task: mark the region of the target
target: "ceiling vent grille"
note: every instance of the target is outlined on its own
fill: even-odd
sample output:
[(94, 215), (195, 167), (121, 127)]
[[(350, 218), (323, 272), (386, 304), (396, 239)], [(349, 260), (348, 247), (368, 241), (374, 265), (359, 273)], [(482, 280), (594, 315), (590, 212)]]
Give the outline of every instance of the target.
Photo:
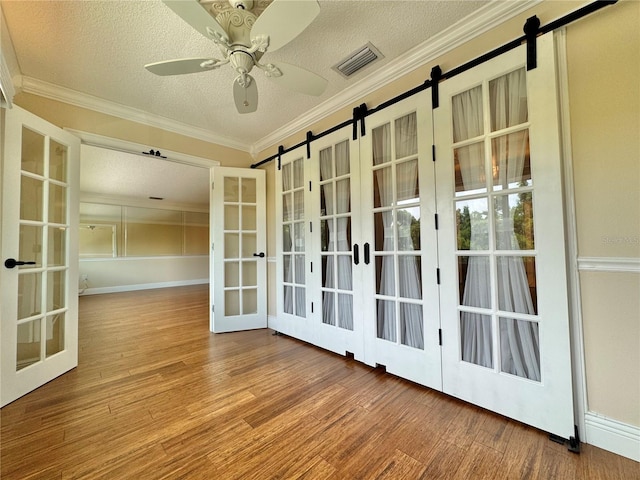
[(345, 77), (349, 77), (366, 66), (377, 60), (384, 58), (384, 56), (369, 42), (364, 46), (353, 52), (333, 67), (332, 68), (343, 76)]

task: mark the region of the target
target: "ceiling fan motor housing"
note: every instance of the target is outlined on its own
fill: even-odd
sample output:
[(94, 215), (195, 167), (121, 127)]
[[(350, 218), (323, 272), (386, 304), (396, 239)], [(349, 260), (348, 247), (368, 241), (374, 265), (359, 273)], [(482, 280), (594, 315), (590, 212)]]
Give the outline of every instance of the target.
[(246, 10), (250, 10), (253, 8), (254, 2), (253, 0), (229, 0), (229, 2), (233, 8), (238, 8)]
[(255, 64), (255, 59), (252, 55), (242, 50), (234, 50), (229, 56), (229, 60), (234, 69), (239, 73), (249, 73), (252, 69)]

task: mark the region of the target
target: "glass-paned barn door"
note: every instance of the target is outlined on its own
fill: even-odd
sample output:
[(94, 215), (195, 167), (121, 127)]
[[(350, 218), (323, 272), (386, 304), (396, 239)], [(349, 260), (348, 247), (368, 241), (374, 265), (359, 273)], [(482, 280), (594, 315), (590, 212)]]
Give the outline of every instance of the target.
[(279, 332), (313, 343), (314, 339), (314, 332), (311, 316), (311, 306), (308, 296), (308, 279), (311, 269), (308, 254), (312, 246), (309, 234), (309, 173), (304, 152), (300, 149), (282, 155), (280, 171), (276, 171), (276, 216), (277, 220), (276, 241), (277, 253), (279, 261), (276, 276), (276, 281), (278, 286), (276, 304), (277, 316), (270, 320), (269, 327)]
[(440, 107), (434, 111), (437, 159), (440, 264), (442, 275), (441, 293), (443, 342), (443, 391), (568, 439), (574, 433), (561, 175), (556, 94), (553, 36), (546, 35), (538, 39), (538, 67), (527, 72), (525, 47), (521, 47), (442, 83), (440, 87)]
[(421, 384), (440, 389), (441, 385), (437, 272), (437, 250), (435, 224), (435, 194), (434, 169), (431, 157), (432, 133), (430, 92), (423, 92), (367, 117), (367, 134), (360, 139), (360, 155), (362, 186), (362, 218), (365, 301), (365, 362), (371, 365), (384, 365), (388, 371)]
[(311, 256), (315, 272), (319, 268), (317, 275), (313, 276), (310, 284), (313, 294), (312, 303), (317, 314), (314, 318), (316, 345), (343, 355), (349, 352), (358, 360), (363, 360), (362, 301), (362, 254), (359, 192), (360, 188), (358, 141), (352, 140), (352, 128), (347, 127), (314, 141), (311, 147), (311, 158), (307, 161), (311, 177), (311, 228), (316, 248)]

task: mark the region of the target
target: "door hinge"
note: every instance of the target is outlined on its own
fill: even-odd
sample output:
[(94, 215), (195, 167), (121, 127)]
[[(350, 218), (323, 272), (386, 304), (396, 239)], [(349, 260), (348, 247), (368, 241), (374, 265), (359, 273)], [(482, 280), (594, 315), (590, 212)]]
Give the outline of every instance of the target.
[(438, 215), (436, 212), (435, 217), (435, 229), (438, 230), (439, 228)]
[(313, 230), (312, 227), (312, 223), (310, 220), (309, 225), (309, 229), (311, 234)]
[(435, 162), (436, 160), (436, 147), (434, 143), (432, 146), (432, 161)]
[(312, 301), (311, 304), (311, 313), (314, 313), (314, 305)]
[(436, 274), (437, 280), (437, 284), (440, 285), (440, 268), (436, 268)]
[(438, 332), (439, 342), (439, 346), (442, 346), (443, 342), (442, 344), (442, 329), (439, 329)]
[(309, 181), (309, 190), (311, 193), (312, 189), (312, 183), (313, 182)]
[(211, 188), (213, 191), (214, 187), (214, 182), (212, 182), (211, 184)]
[(310, 273), (313, 273), (313, 262), (310, 262)]
[(212, 305), (212, 313), (216, 312), (215, 311), (215, 305)]

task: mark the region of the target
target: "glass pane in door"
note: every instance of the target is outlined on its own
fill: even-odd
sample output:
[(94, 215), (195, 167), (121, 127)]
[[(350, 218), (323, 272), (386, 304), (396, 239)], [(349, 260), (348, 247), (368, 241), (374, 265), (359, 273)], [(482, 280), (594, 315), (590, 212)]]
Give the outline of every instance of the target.
[(42, 267), (43, 235), (43, 226), (41, 225), (22, 224), (19, 228), (19, 259), (26, 261), (32, 261), (36, 264), (18, 266), (19, 270), (38, 268)]
[(67, 170), (68, 152), (67, 146), (60, 143), (54, 140), (50, 140), (49, 165), (49, 178), (62, 182), (66, 181)]
[(43, 221), (43, 204), (42, 202), (44, 186), (44, 181), (39, 178), (35, 178), (23, 174), (21, 178), (21, 193), (20, 216), (21, 220), (39, 221)]
[(18, 320), (27, 318), (42, 313), (42, 274), (38, 272), (31, 273), (31, 272), (20, 273), (18, 279)]
[(21, 170), (41, 176), (44, 175), (45, 160), (45, 154), (44, 156), (46, 138), (42, 135), (23, 126), (22, 131), (22, 147)]
[(46, 357), (49, 357), (64, 350), (65, 346), (65, 313), (61, 312), (53, 315), (47, 316), (46, 321), (46, 332), (47, 337), (46, 342)]
[(17, 328), (17, 347), (16, 370), (20, 370), (40, 361), (41, 359), (41, 318), (36, 320), (20, 323)]

